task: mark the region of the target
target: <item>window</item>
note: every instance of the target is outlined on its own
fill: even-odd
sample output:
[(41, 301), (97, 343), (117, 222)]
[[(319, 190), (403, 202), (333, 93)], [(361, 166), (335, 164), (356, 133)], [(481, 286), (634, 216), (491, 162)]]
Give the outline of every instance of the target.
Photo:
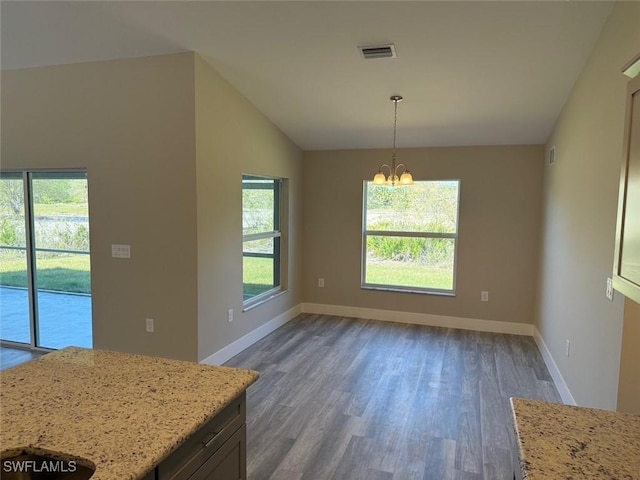
[(280, 260), (281, 244), (281, 214), (280, 210), (282, 179), (243, 175), (242, 184), (243, 259), (243, 298), (244, 306), (249, 306), (260, 302), (281, 289), (281, 264)]
[(362, 287), (424, 293), (455, 294), (455, 273), (458, 226), (459, 180), (442, 181), (416, 181), (413, 186), (399, 187), (377, 186), (367, 180), (364, 185)]

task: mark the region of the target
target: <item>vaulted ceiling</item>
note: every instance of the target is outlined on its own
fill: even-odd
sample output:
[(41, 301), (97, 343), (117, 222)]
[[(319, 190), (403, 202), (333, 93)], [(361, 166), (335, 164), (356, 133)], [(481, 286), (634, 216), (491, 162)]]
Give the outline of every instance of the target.
[[(398, 107), (398, 147), (544, 143), (587, 59), (612, 8), (612, 2), (582, 1), (423, 1), (228, 1), (53, 2), (1, 1), (0, 58), (2, 70), (192, 51), (197, 52), (303, 149), (374, 148), (391, 146), (393, 115), (392, 94), (402, 94), (405, 99)], [(357, 46), (394, 43), (398, 58), (363, 60)]]

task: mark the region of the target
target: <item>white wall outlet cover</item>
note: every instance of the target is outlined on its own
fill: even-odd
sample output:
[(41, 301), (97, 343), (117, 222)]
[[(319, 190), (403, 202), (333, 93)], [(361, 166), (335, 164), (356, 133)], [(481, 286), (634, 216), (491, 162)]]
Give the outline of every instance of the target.
[(551, 166), (555, 164), (556, 162), (556, 148), (557, 147), (553, 146), (549, 149), (548, 154), (548, 164)]
[(606, 293), (606, 297), (611, 301), (613, 301), (613, 294), (614, 296), (613, 289), (613, 285), (612, 280), (611, 278), (607, 278)]
[(130, 245), (116, 244), (112, 244), (111, 247), (112, 254), (112, 258), (130, 258), (131, 254)]

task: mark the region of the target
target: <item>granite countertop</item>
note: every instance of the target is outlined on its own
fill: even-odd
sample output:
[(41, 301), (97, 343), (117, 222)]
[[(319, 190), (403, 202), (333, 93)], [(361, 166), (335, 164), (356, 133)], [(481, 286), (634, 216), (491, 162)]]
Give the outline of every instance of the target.
[(0, 373), (0, 449), (4, 452), (28, 448), (32, 453), (61, 452), (82, 463), (88, 463), (96, 469), (91, 480), (122, 480), (142, 478), (182, 443), (249, 387), (259, 377), (256, 371), (204, 365), (196, 363), (105, 351), (70, 347), (44, 356)]
[(633, 480), (640, 479), (640, 416), (603, 410), (512, 398), (511, 402), (518, 444), (521, 471), (523, 480), (559, 480), (563, 479), (590, 480), (600, 479)]

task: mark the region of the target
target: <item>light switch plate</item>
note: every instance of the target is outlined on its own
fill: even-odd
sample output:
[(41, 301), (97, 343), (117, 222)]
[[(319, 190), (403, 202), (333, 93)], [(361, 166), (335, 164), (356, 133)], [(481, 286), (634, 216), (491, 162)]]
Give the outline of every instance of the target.
[(111, 245), (112, 249), (112, 258), (131, 258), (131, 256), (130, 245), (113, 244)]

